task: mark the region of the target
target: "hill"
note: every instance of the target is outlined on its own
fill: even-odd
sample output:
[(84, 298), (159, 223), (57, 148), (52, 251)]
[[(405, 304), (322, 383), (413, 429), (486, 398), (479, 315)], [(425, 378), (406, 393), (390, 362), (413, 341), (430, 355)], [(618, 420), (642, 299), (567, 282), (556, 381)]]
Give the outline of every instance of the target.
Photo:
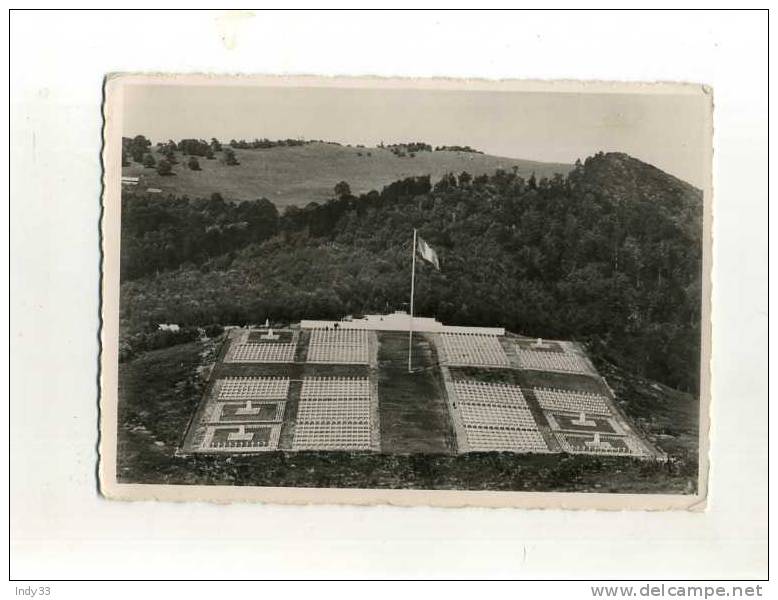
[(597, 354), (631, 373), (695, 393), (699, 376), (702, 233), (702, 192), (650, 166), (620, 154), (597, 154), (564, 176), (535, 181), (504, 170), (482, 177), (415, 178), (394, 182), (379, 193), (351, 196), (277, 214), (270, 202), (233, 204), (217, 200), (176, 200), (168, 202), (132, 192), (123, 196), (121, 320), (127, 346), (131, 349), (161, 321), (190, 325), (259, 323), (268, 319), (289, 323), (313, 314), (325, 318), (403, 308), (409, 299), (409, 239), (413, 226), (438, 251), (443, 265), (440, 272), (421, 264), (417, 284), (417, 313), (464, 325), (500, 325), (529, 336), (571, 339), (588, 344)]
[[(551, 177), (556, 173), (566, 174), (573, 165), (539, 162), (494, 156), (472, 152), (450, 151), (422, 151), (400, 157), (387, 148), (359, 148), (319, 142), (313, 142), (306, 145), (234, 150), (240, 165), (227, 166), (222, 159), (222, 152), (217, 152), (213, 161), (199, 156), (200, 171), (192, 171), (186, 165), (187, 158), (179, 152), (174, 153), (178, 162), (170, 176), (159, 176), (155, 170), (134, 162), (121, 170), (124, 176), (141, 176), (140, 189), (155, 188), (168, 195), (208, 198), (215, 192), (232, 201), (267, 198), (280, 208), (291, 205), (303, 206), (311, 202), (324, 202), (332, 196), (335, 184), (343, 180), (349, 183), (352, 193), (357, 195), (380, 189), (394, 181), (414, 176), (430, 175), (435, 180), (450, 172), (459, 173), (466, 171), (473, 175), (491, 173), (498, 169), (510, 170), (516, 167), (520, 176), (527, 178), (534, 172), (537, 177)], [(163, 155), (152, 152), (157, 159)]]

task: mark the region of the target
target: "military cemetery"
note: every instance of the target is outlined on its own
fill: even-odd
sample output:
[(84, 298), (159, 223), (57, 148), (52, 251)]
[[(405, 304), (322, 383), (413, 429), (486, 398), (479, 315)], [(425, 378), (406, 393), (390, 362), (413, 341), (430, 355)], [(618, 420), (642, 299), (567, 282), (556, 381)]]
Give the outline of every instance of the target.
[[(371, 362), (371, 343), (380, 349), (385, 336), (396, 335), (397, 322), (410, 323), (410, 315), (398, 312), (386, 315), (368, 315), (360, 319), (329, 322), (311, 321), (274, 331), (269, 327), (236, 328), (229, 332), (198, 412), (189, 427), (182, 453), (247, 453), (273, 450), (381, 452), (381, 386), (377, 384), (382, 370), (405, 367), (405, 353), (398, 354), (396, 365)], [(451, 326), (429, 319), (414, 334), (437, 349), (437, 360), (411, 362), (411, 372), (421, 379), (436, 371), (443, 381), (440, 402), (446, 405), (455, 441), (451, 453), (500, 452), (546, 454), (563, 452), (596, 455), (622, 455), (663, 460), (663, 453), (642, 440), (615, 406), (615, 398), (578, 345), (567, 342), (534, 340), (503, 331)], [(523, 372), (549, 372), (559, 379), (569, 376), (569, 388), (521, 385)], [(238, 367), (243, 376), (218, 376)], [(582, 375), (587, 382), (583, 389), (576, 389)], [(282, 429), (291, 433), (281, 442)]]

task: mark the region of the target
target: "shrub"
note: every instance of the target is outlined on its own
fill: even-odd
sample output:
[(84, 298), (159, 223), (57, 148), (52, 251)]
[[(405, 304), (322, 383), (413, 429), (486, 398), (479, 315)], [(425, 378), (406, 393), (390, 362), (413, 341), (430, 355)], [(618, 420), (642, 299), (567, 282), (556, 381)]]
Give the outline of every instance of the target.
[(207, 337), (212, 338), (220, 336), (224, 331), (223, 325), (216, 324), (207, 325), (204, 329), (205, 333)]
[(336, 196), (340, 198), (350, 196), (351, 192), (349, 184), (345, 181), (341, 181), (335, 185), (334, 190)]
[(157, 165), (157, 173), (162, 176), (167, 176), (172, 175), (172, 166), (170, 162), (166, 159), (161, 159)]
[(231, 166), (236, 166), (240, 164), (236, 157), (235, 152), (231, 148), (227, 148), (224, 152), (224, 161), (226, 165)]

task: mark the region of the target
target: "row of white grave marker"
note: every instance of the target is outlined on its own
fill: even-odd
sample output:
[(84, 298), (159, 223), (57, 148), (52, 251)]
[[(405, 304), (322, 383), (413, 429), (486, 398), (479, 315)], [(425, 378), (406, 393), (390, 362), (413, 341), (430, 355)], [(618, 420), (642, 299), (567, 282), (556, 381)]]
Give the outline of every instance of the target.
[(519, 386), (504, 384), (460, 380), (452, 383), (456, 398), (456, 404), (470, 451), (548, 452), (548, 447), (527, 404)]
[(369, 356), (368, 335), (367, 330), (351, 329), (312, 329), (308, 347), (307, 362), (314, 363), (359, 364), (367, 364)]
[(370, 417), (370, 398), (334, 398), (330, 397), (322, 399), (307, 398), (299, 403), (297, 415), (297, 423), (310, 421), (327, 423), (332, 422), (340, 422), (369, 423)]
[(368, 378), (304, 378), (298, 408), (292, 447), (296, 450), (371, 450), (371, 389)]
[[(351, 329), (318, 329), (311, 330), (307, 357), (307, 361), (313, 363), (356, 364), (367, 364), (369, 356), (368, 335), (367, 330)], [(506, 367), (510, 365), (510, 360), (496, 335), (455, 333), (444, 333), (439, 336), (442, 363), (454, 366), (479, 366)], [(521, 368), (560, 372), (591, 373), (587, 359), (574, 353), (543, 350), (536, 344), (535, 348), (515, 346)], [(236, 343), (226, 357), (225, 362), (266, 363), (294, 362), (296, 343), (246, 343)]]
[(646, 454), (637, 441), (631, 436), (610, 436), (595, 432), (590, 436), (586, 435), (572, 434), (568, 432), (554, 432), (562, 450), (572, 454), (597, 454), (620, 455), (635, 455), (640, 456)]
[(225, 403), (221, 402), (215, 404), (209, 420), (216, 423), (221, 422), (225, 423), (242, 421), (249, 422), (282, 422), (286, 404), (284, 401), (270, 402), (246, 400), (244, 404)]
[(504, 367), (509, 366), (510, 362), (497, 336), (491, 335), (476, 334), (444, 333), (439, 336), (442, 361), (447, 364), (464, 366), (468, 365)]
[(492, 383), (473, 380), (460, 380), (454, 382), (454, 388), (459, 402), (470, 403), (506, 404), (524, 408), (528, 408), (525, 398), (519, 386), (502, 383)]
[(225, 425), (211, 426), (207, 428), (201, 447), (210, 451), (225, 452), (246, 452), (269, 451), (277, 449), (280, 435), (281, 425), (249, 424), (239, 424), (237, 425)]
[[(453, 333), (444, 333), (439, 335), (439, 346), (442, 362), (452, 366), (478, 366), (505, 367), (510, 366), (510, 360), (497, 335)], [(528, 348), (514, 344), (521, 368), (559, 372), (590, 373), (591, 369), (586, 359), (572, 352), (554, 350), (540, 340)]]
[(290, 383), (289, 377), (227, 377), (219, 379), (215, 382), (213, 395), (216, 401), (205, 419), (211, 423), (207, 428), (201, 447), (205, 450), (223, 452), (246, 452), (267, 451), (277, 449)]
[(238, 363), (284, 363), (293, 362), (295, 353), (296, 343), (238, 343), (233, 346), (225, 358), (225, 362)]
[(289, 391), (290, 381), (289, 377), (230, 377), (217, 380), (218, 394), (219, 400), (227, 401), (238, 400), (286, 400)]
[(370, 398), (370, 386), (368, 378), (359, 378), (355, 377), (345, 378), (319, 377), (306, 377), (303, 381), (301, 392), (301, 398), (342, 398), (359, 397)]
[[(576, 454), (643, 455), (643, 450), (633, 436), (625, 433), (622, 427), (612, 418), (613, 414), (604, 395), (570, 390), (535, 387), (533, 392), (541, 408), (547, 411), (547, 417), (562, 450)], [(591, 433), (566, 431), (557, 421), (562, 414), (566, 414), (574, 428), (592, 428)], [(597, 419), (606, 421), (613, 431), (608, 433), (594, 430), (598, 425)]]
[(459, 404), (462, 421), (465, 427), (477, 427), (484, 426), (505, 427), (523, 429), (533, 429), (537, 427), (529, 409), (500, 404), (479, 404), (463, 402)]
[[(312, 329), (308, 346), (307, 362), (316, 363), (349, 364), (367, 364), (369, 357), (368, 332), (364, 330), (350, 329)], [(250, 342), (235, 342), (225, 358), (225, 362), (236, 363), (285, 363), (294, 362), (296, 342), (286, 343), (275, 343), (271, 341), (258, 343)], [(269, 340), (279, 339), (278, 335), (271, 332), (262, 338)]]
[(541, 408), (552, 411), (556, 410), (568, 412), (610, 416), (611, 412), (605, 396), (600, 394), (551, 388), (535, 387), (533, 392)]
[(469, 427), (465, 429), (467, 441), (470, 451), (496, 451), (525, 453), (530, 452), (543, 453), (548, 452), (548, 447), (541, 433), (536, 429), (532, 430), (510, 429), (493, 429), (473, 427)]
[(556, 372), (583, 373), (591, 373), (587, 360), (576, 354), (568, 352), (561, 352), (529, 349), (516, 346), (516, 351), (518, 355), (519, 363), (522, 368)]

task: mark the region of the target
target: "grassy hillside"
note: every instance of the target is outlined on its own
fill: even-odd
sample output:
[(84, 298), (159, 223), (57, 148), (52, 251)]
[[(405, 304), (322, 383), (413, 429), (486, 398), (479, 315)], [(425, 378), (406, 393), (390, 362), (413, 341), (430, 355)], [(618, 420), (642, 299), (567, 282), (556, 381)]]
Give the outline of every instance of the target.
[[(240, 166), (226, 166), (219, 151), (213, 161), (199, 157), (200, 171), (192, 171), (186, 165), (187, 158), (176, 152), (179, 163), (173, 167), (173, 176), (159, 176), (154, 168), (144, 168), (141, 164), (133, 163), (123, 169), (123, 176), (142, 176), (140, 189), (157, 188), (166, 193), (193, 198), (208, 197), (216, 191), (229, 200), (253, 200), (264, 197), (281, 207), (292, 205), (303, 206), (313, 201), (322, 202), (332, 197), (334, 185), (343, 179), (348, 182), (354, 195), (378, 189), (394, 181), (412, 176), (431, 175), (434, 181), (448, 172), (460, 173), (465, 170), (472, 175), (490, 174), (499, 168), (510, 170), (516, 166), (520, 175), (527, 178), (533, 172), (539, 177), (569, 172), (573, 165), (537, 162), (492, 156), (478, 153), (445, 151), (419, 152), (414, 156), (398, 157), (389, 150), (380, 148), (357, 148), (316, 142), (302, 146), (261, 149), (234, 150)], [(153, 155), (157, 160), (163, 156), (154, 150)]]

